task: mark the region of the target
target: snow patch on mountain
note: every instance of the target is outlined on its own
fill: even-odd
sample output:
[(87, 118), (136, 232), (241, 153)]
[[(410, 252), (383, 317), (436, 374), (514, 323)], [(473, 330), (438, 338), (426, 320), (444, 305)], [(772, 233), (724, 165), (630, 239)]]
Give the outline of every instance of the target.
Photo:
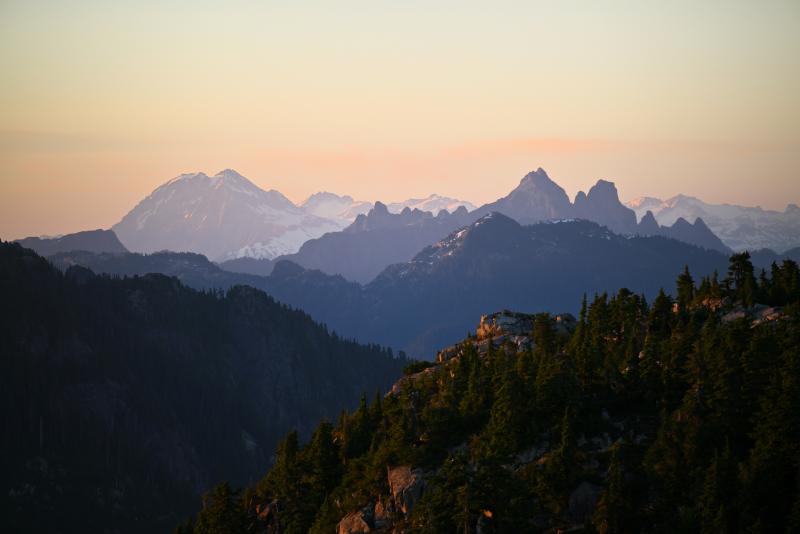
[(782, 212), (755, 207), (726, 204), (712, 204), (695, 197), (680, 194), (666, 200), (649, 197), (643, 197), (627, 202), (626, 205), (635, 211), (639, 220), (650, 210), (659, 224), (663, 226), (672, 226), (680, 219), (691, 221), (701, 218), (705, 223), (726, 245), (734, 250), (754, 250), (766, 248), (781, 252), (800, 245), (800, 211), (791, 209), (791, 204)]
[(140, 252), (152, 252), (163, 250), (197, 252), (215, 261), (246, 256), (271, 259), (281, 254), (296, 252), (305, 241), (342, 228), (339, 222), (316, 216), (297, 206), (276, 190), (265, 191), (234, 170), (227, 169), (213, 176), (201, 172), (181, 175), (158, 187), (112, 228), (129, 250)]
[(406, 208), (430, 212), (436, 215), (443, 209), (451, 213), (463, 205), (469, 212), (476, 208), (473, 204), (467, 201), (460, 200), (435, 194), (432, 194), (425, 198), (409, 199), (400, 202), (396, 202), (388, 204), (388, 210), (392, 213), (400, 213)]

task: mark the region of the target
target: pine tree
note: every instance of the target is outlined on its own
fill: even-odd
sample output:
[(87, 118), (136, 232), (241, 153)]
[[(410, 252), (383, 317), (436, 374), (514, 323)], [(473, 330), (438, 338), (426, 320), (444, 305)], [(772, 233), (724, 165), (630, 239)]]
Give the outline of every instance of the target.
[(608, 471), (608, 485), (597, 504), (593, 518), (593, 523), (600, 534), (611, 534), (637, 531), (633, 526), (634, 509), (629, 490), (626, 483), (624, 466), (622, 459), (622, 446), (618, 443), (613, 446), (611, 460)]
[(206, 494), (203, 500), (203, 508), (198, 515), (194, 530), (194, 534), (241, 534), (247, 532), (247, 523), (246, 514), (236, 494), (232, 492), (227, 482), (223, 482), (214, 488), (211, 492)]
[(678, 304), (681, 310), (686, 310), (695, 298), (695, 290), (694, 281), (689, 272), (688, 266), (685, 266), (682, 274), (677, 278), (677, 298)]
[(728, 280), (733, 284), (733, 295), (736, 300), (740, 301), (746, 306), (752, 306), (755, 301), (757, 286), (749, 253), (745, 252), (734, 254), (730, 257), (728, 272)]

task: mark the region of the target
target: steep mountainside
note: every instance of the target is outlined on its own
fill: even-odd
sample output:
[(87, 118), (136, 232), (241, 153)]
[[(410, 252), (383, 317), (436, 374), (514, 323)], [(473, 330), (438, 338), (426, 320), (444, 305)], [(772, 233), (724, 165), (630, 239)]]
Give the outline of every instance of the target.
[(307, 240), (341, 228), (338, 223), (310, 214), (298, 207), (276, 190), (264, 191), (233, 170), (225, 170), (211, 177), (202, 173), (181, 175), (156, 189), (112, 228), (129, 250), (140, 252), (152, 252), (164, 250), (201, 253), (215, 261), (243, 257), (271, 258), (296, 251)]
[(786, 262), (772, 271), (772, 276), (757, 281), (747, 255), (732, 255), (724, 284), (712, 277), (696, 282), (688, 270), (677, 276), (675, 300), (661, 293), (650, 303), (625, 288), (584, 302), (577, 320), (573, 317), (505, 312), (482, 316), (475, 333), (442, 353), (435, 364), (412, 364), (388, 394), (339, 418), (337, 423), (321, 422), (309, 443), (301, 445), (293, 432), (280, 444), (274, 468), (257, 483), (236, 494), (224, 483), (207, 495), (204, 511), (177, 529), (178, 534), (213, 532), (343, 534), (589, 532), (614, 533), (709, 532), (795, 532), (800, 526), (800, 473), (796, 467), (800, 448), (800, 271), (796, 263)]
[(240, 285), (225, 293), (200, 293), (160, 274), (119, 280), (95, 275), (78, 266), (63, 274), (30, 250), (8, 243), (0, 244), (0, 387), (3, 400), (1, 410), (0, 507), (7, 532), (164, 532), (199, 505), (199, 494), (221, 477), (243, 485), (266, 470), (279, 436), (295, 428), (305, 437), (321, 417), (335, 418), (343, 407), (355, 407), (361, 393), (389, 387), (405, 364), (378, 347), (358, 345), (335, 336), (301, 312), (290, 310), (260, 291)]
[(100, 229), (91, 231), (84, 231), (53, 238), (28, 237), (17, 241), (22, 246), (33, 250), (41, 255), (46, 256), (62, 252), (79, 250), (97, 253), (124, 253), (128, 251), (118, 239), (113, 231)]
[(783, 212), (768, 210), (757, 207), (750, 207), (726, 204), (711, 204), (694, 197), (679, 195), (664, 201), (651, 197), (639, 198), (626, 204), (635, 210), (639, 218), (643, 217), (647, 211), (652, 211), (658, 222), (663, 225), (672, 225), (680, 218), (690, 221), (700, 217), (716, 235), (729, 247), (734, 250), (753, 250), (768, 248), (780, 253), (800, 245), (800, 208), (794, 204), (789, 204)]

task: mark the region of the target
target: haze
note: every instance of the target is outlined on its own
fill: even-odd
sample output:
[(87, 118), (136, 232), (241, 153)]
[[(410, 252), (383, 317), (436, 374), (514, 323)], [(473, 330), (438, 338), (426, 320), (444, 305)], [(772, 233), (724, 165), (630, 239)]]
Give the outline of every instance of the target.
[(541, 166), (572, 195), (602, 177), (615, 181), (623, 199), (688, 193), (709, 201), (759, 205), (780, 210), (800, 197), (800, 3), (793, 0), (761, 2), (558, 2), (302, 2), (55, 2), (1, 0), (0, 11), (0, 235), (4, 239), (110, 226), (159, 184), (180, 173), (201, 170), (212, 174), (231, 166), (266, 189), (276, 188), (297, 202), (316, 191), (327, 190), (363, 199), (391, 201), (438, 192), (480, 204), (506, 194), (526, 172)]

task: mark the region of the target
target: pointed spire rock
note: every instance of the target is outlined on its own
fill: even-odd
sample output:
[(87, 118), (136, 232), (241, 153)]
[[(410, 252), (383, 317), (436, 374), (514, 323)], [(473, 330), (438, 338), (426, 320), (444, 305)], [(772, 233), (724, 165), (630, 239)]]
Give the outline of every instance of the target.
[(646, 236), (651, 235), (658, 235), (660, 232), (660, 227), (652, 211), (648, 210), (641, 220), (638, 225), (638, 234)]
[(638, 229), (635, 212), (620, 202), (615, 183), (601, 179), (589, 190), (588, 194), (578, 193), (575, 200), (575, 213), (577, 217), (593, 221), (605, 226), (616, 233), (625, 234), (636, 234)]

